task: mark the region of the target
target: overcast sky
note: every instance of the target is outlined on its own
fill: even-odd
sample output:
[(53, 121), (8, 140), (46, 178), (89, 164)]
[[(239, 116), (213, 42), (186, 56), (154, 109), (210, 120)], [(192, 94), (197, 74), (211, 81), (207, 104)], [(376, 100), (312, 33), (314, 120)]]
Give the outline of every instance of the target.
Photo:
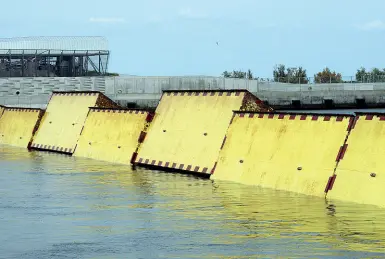
[(309, 77), (326, 66), (347, 76), (353, 75), (359, 66), (372, 67), (385, 67), (385, 1), (375, 0), (360, 1), (354, 0), (325, 0), (321, 1), (299, 0), (277, 0), (273, 1), (245, 0), (231, 1), (221, 0), (142, 0), (138, 1), (124, 0), (68, 0), (56, 2), (51, 0), (19, 0), (2, 2), (1, 29), (1, 37), (37, 36), (105, 36), (109, 41), (111, 53), (110, 72), (139, 75), (220, 75), (224, 70), (245, 69), (251, 68), (255, 76), (271, 77), (274, 64), (281, 63), (291, 66), (302, 66), (307, 68)]

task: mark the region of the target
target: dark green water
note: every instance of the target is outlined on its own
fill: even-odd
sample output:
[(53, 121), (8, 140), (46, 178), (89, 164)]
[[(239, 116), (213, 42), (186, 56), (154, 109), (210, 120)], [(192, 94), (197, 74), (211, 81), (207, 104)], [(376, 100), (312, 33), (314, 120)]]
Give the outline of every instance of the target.
[(142, 170), (132, 171), (130, 167), (113, 165), (91, 160), (79, 159), (61, 155), (26, 151), (26, 150), (0, 146), (0, 258), (93, 258), (97, 259), (106, 258), (385, 258), (385, 209), (349, 203), (329, 203), (322, 199), (224, 182), (215, 182), (183, 175)]

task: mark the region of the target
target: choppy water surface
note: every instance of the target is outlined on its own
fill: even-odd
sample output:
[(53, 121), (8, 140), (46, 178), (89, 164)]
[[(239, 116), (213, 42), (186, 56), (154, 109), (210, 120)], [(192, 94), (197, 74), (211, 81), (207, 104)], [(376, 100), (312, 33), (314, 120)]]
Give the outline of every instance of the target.
[(0, 146), (0, 258), (177, 258), (385, 258), (385, 210), (370, 206), (339, 202), (329, 203), (322, 199), (224, 182), (215, 182), (184, 175), (142, 170), (132, 171), (130, 167), (113, 165), (101, 162), (53, 154), (34, 152)]

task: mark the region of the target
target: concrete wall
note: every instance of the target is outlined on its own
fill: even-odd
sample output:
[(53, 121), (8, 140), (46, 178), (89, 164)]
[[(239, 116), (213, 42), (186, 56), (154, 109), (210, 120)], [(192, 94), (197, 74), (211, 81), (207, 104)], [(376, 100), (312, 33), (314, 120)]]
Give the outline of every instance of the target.
[(357, 84), (353, 83), (337, 84), (314, 84), (298, 85), (270, 82), (263, 82), (255, 80), (235, 79), (227, 79), (219, 77), (133, 77), (92, 77), (70, 78), (0, 78), (0, 105), (44, 108), (48, 101), (51, 92), (62, 90), (92, 90), (101, 91), (114, 100), (124, 105), (128, 102), (134, 102), (146, 106), (156, 106), (160, 97), (162, 90), (171, 90), (230, 89), (247, 89), (269, 104), (277, 106), (284, 106), (291, 105), (293, 100), (299, 100), (305, 106), (323, 105), (325, 99), (333, 100), (336, 105), (354, 105), (357, 98), (364, 98), (368, 104), (379, 105), (385, 105), (385, 83)]

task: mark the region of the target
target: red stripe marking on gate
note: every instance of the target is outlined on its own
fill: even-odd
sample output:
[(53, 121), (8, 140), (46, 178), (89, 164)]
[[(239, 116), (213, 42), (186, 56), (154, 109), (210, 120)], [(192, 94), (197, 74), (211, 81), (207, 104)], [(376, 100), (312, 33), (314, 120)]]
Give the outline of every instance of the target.
[(220, 148), (222, 150), (225, 144), (227, 137), (226, 135), (223, 140), (222, 144)]
[(343, 148), (343, 146), (341, 146), (338, 153), (336, 159), (336, 161), (337, 163), (340, 159)]
[(215, 162), (214, 166), (211, 170), (211, 174), (214, 174), (217, 164), (217, 162)]
[(332, 190), (333, 186), (334, 186), (335, 180), (337, 176), (338, 175), (334, 175), (330, 178), (332, 178), (329, 186), (329, 191)]
[(347, 149), (348, 145), (349, 144), (344, 144), (342, 148), (341, 155), (340, 156), (340, 160), (342, 160), (343, 159)]
[(324, 191), (325, 193), (329, 193), (328, 192), (330, 188), (330, 185), (333, 177), (332, 176), (330, 177), (329, 178)]
[(131, 164), (135, 163), (138, 153), (136, 152), (135, 151), (132, 155), (131, 159), (130, 163), (131, 161)]

